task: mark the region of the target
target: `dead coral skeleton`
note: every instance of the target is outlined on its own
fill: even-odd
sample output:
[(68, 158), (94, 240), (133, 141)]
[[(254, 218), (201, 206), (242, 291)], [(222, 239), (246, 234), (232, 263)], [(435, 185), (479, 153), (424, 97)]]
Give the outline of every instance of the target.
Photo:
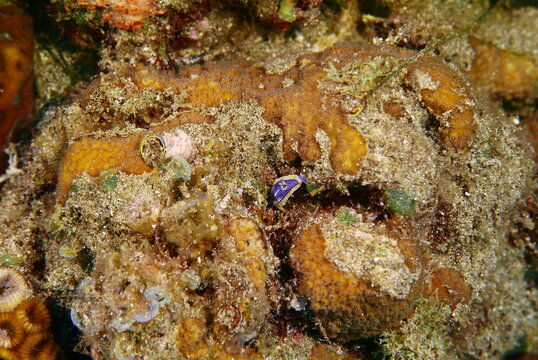
[(14, 144), (10, 143), (4, 151), (9, 155), (8, 164), (8, 168), (4, 174), (0, 175), (0, 184), (21, 173), (23, 171), (18, 167), (18, 155)]

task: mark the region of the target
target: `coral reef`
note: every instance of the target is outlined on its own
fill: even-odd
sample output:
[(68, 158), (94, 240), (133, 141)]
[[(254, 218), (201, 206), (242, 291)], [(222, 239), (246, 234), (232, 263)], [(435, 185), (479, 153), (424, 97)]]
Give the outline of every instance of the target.
[[(433, 1), (200, 1), (67, 1), (49, 2), (34, 19), (53, 18), (61, 33), (99, 54), (99, 70), (88, 81), (58, 79), (45, 86), (55, 60), (70, 65), (76, 51), (63, 49), (60, 42), (37, 37), (39, 55), (50, 54), (37, 63), (39, 118), (34, 137), (18, 145), (20, 159), (12, 155), (12, 171), (0, 188), (0, 320), (0, 358), (54, 357), (57, 349), (48, 333), (52, 318), (43, 303), (30, 296), (29, 284), (61, 309), (80, 333), (76, 350), (101, 359), (257, 359), (261, 360), (368, 359), (494, 359), (538, 347), (535, 239), (536, 207), (536, 137), (528, 136), (536, 121), (536, 29), (526, 14), (506, 3), (488, 7), (487, 2)], [(65, 97), (46, 107), (52, 93), (66, 90)], [(509, 27), (516, 26), (522, 35), (516, 38)], [(493, 18), (507, 34), (498, 34)]]
[[(514, 135), (513, 124), (481, 104), (462, 74), (430, 56), (418, 59), (385, 86), (383, 92), (373, 91), (381, 78), (414, 53), (387, 46), (340, 46), (319, 53), (299, 57), (277, 73), (243, 62), (185, 67), (177, 76), (144, 68), (125, 70), (125, 81), (101, 75), (75, 103), (54, 114), (44, 134), (55, 129), (55, 122), (64, 123), (65, 142), (40, 155), (59, 169), (56, 196), (59, 206), (54, 217), (53, 236), (61, 240), (69, 230), (69, 242), (57, 241), (58, 249), (91, 249), (94, 259), (90, 277), (75, 269), (54, 277), (53, 289), (79, 282), (73, 316), (93, 348), (107, 356), (124, 357), (125, 348), (134, 353), (158, 352), (160, 356), (209, 357), (261, 352), (250, 340), (260, 338), (273, 304), (284, 301), (278, 291), (270, 296), (266, 289), (276, 289), (276, 261), (263, 234), (267, 233), (275, 250), (287, 237), (290, 259), (279, 256), (291, 266), (298, 295), (307, 300), (326, 336), (342, 343), (398, 330), (404, 321), (418, 315), (417, 301), (427, 297), (466, 314), (454, 321), (449, 348), (476, 354), (486, 350), (480, 345), (490, 331), (496, 331), (509, 313), (497, 310), (498, 317), (479, 329), (467, 326), (466, 317), (484, 305), (477, 288), (495, 298), (508, 297), (525, 302), (524, 285), (511, 293), (494, 278), (476, 277), (480, 269), (493, 265), (486, 258), (503, 259), (514, 251), (501, 235), (514, 206), (532, 187), (533, 167), (526, 143)], [(285, 205), (285, 216), (267, 209), (267, 193), (278, 175), (300, 173), (318, 190), (311, 195), (297, 190)], [(124, 100), (96, 116), (106, 92), (122, 94)], [(156, 237), (168, 260), (153, 259), (146, 237)], [(161, 338), (163, 350), (157, 351), (150, 335), (158, 328), (178, 329)], [(164, 303), (154, 303), (147, 291), (158, 288)], [(500, 180), (497, 175), (507, 165), (514, 175)], [(180, 274), (185, 284), (180, 292), (171, 285)], [(88, 304), (98, 288), (102, 304)], [(184, 338), (184, 329), (195, 325), (201, 329)], [(516, 341), (518, 333), (507, 331), (506, 344)], [(58, 262), (74, 261), (78, 256), (55, 256)], [(460, 256), (463, 245), (471, 255), (479, 260)], [(83, 234), (102, 231), (99, 236), (88, 240)], [(107, 213), (107, 231), (98, 226)], [(155, 96), (160, 98), (158, 103), (143, 100)], [(461, 181), (461, 168), (470, 168)], [(170, 314), (185, 314), (177, 320)], [(234, 169), (242, 168), (240, 179)], [(506, 193), (502, 200), (495, 194)]]

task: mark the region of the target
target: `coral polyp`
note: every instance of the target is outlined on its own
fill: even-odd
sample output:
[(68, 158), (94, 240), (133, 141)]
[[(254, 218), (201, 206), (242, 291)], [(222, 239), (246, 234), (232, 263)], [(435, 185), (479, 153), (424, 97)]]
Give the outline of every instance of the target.
[(0, 267), (0, 312), (12, 311), (18, 306), (21, 301), (27, 298), (30, 294), (30, 290), (24, 278), (20, 273), (13, 269), (8, 267)]
[(19, 320), (14, 313), (10, 312), (2, 312), (0, 315), (0, 347), (8, 349), (14, 348), (20, 344), (24, 337), (24, 328), (22, 325), (22, 321)]
[(19, 304), (15, 310), (16, 317), (23, 323), (24, 327), (28, 333), (37, 333), (46, 332), (50, 325), (51, 320), (49, 312), (46, 307), (43, 303), (36, 299), (28, 299)]
[(0, 271), (0, 287), (3, 291), (4, 300), (3, 307), (0, 313), (0, 358), (7, 360), (13, 359), (17, 360), (22, 359), (30, 360), (35, 359), (56, 359), (57, 347), (49, 331), (51, 319), (49, 311), (41, 301), (35, 298), (30, 298), (31, 292), (22, 274), (12, 268), (2, 267)]

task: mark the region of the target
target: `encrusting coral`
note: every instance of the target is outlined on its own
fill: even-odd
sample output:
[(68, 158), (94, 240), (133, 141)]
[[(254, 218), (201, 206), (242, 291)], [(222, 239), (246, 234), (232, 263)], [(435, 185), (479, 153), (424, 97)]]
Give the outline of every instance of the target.
[(530, 58), (523, 54), (519, 54), (501, 49), (492, 44), (473, 37), (471, 37), (470, 42), (476, 54), (469, 74), (472, 81), (478, 86), (486, 90), (493, 95), (509, 100), (517, 98), (521, 99), (538, 97), (538, 64)]
[(298, 292), (310, 300), (311, 307), (321, 317), (329, 336), (344, 339), (352, 339), (358, 335), (371, 336), (389, 328), (397, 327), (402, 319), (408, 318), (414, 308), (414, 301), (420, 294), (422, 288), (421, 271), (421, 251), (416, 239), (412, 235), (400, 230), (377, 229), (373, 224), (363, 224), (358, 220), (353, 224), (343, 224), (336, 218), (325, 217), (318, 214), (314, 224), (310, 225), (294, 239), (290, 257), (299, 275)]
[[(0, 48), (0, 150), (3, 150), (8, 142), (15, 140), (14, 134), (22, 129), (32, 118), (34, 95), (32, 85), (33, 78), (32, 73), (32, 59), (34, 42), (31, 19), (20, 7), (13, 5), (0, 6)], [(5, 164), (1, 164), (0, 168), (4, 168)]]
[[(141, 89), (161, 90), (166, 87), (188, 94), (182, 105), (187, 108), (214, 107), (239, 99), (257, 99), (265, 111), (264, 119), (279, 126), (283, 132), (283, 150), (285, 160), (293, 160), (297, 155), (307, 161), (315, 161), (321, 158), (322, 150), (316, 138), (321, 130), (330, 140), (329, 160), (335, 173), (354, 174), (360, 169), (361, 158), (367, 153), (366, 140), (349, 122), (346, 115), (356, 109), (346, 110), (346, 103), (358, 100), (372, 88), (354, 88), (356, 98), (350, 100), (345, 86), (338, 84), (338, 72), (347, 70), (350, 62), (367, 63), (380, 56), (394, 62), (413, 53), (389, 47), (378, 49), (345, 47), (341, 46), (319, 54), (310, 55), (297, 59), (294, 66), (279, 74), (274, 74), (262, 68), (254, 67), (244, 62), (185, 68), (177, 79), (166, 79), (165, 75), (153, 73), (146, 69), (137, 69), (131, 74), (134, 86)], [(459, 75), (433, 58), (426, 58), (418, 60), (409, 70), (409, 83), (420, 95), (424, 103), (439, 120), (441, 139), (445, 145), (456, 149), (464, 149), (470, 144), (476, 131), (474, 101), (470, 90)], [(71, 145), (64, 158), (59, 178), (58, 195), (61, 202), (65, 199), (74, 178), (84, 172), (94, 176), (106, 170), (113, 168), (132, 174), (139, 174), (150, 170), (137, 152), (140, 140), (149, 133), (139, 132), (131, 136), (108, 139), (82, 138)], [(212, 121), (212, 117), (200, 110), (179, 113), (173, 120), (152, 129), (153, 134), (182, 124)], [(384, 64), (372, 77), (373, 82), (390, 69)], [(321, 65), (327, 62), (332, 65), (328, 70)]]

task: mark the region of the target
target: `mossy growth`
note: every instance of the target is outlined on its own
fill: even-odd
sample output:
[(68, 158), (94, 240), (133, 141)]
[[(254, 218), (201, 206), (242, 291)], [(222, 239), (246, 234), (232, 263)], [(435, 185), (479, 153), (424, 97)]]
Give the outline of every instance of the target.
[(386, 191), (385, 196), (385, 200), (386, 204), (390, 211), (395, 214), (405, 216), (409, 215), (413, 213), (415, 209), (416, 201), (412, 198), (403, 189), (399, 188), (394, 188)]
[(434, 299), (418, 299), (414, 316), (407, 321), (400, 329), (383, 334), (380, 338), (380, 344), (385, 354), (385, 359), (396, 360), (451, 359), (456, 358), (452, 344), (449, 339), (446, 328), (446, 323), (451, 313), (450, 307), (443, 307), (441, 303)]
[(398, 66), (398, 60), (388, 57), (377, 57), (369, 61), (359, 62), (353, 62), (338, 69), (333, 63), (329, 63), (327, 68), (323, 69), (327, 72), (326, 80), (332, 81), (331, 83), (325, 82), (320, 82), (319, 87), (323, 89), (333, 90), (347, 96), (361, 97), (373, 89), (393, 70)]
[(310, 182), (305, 185), (306, 187), (307, 192), (312, 196), (315, 196), (324, 191), (326, 187)]
[(119, 179), (119, 172), (114, 170), (110, 170), (112, 171), (106, 171), (101, 174), (98, 178), (97, 181), (99, 185), (103, 190), (107, 191), (111, 191), (115, 189), (118, 185)]
[(345, 224), (343, 225), (349, 226), (357, 223), (360, 221), (360, 217), (354, 209), (347, 207), (342, 207), (336, 212), (336, 217), (340, 223)]

